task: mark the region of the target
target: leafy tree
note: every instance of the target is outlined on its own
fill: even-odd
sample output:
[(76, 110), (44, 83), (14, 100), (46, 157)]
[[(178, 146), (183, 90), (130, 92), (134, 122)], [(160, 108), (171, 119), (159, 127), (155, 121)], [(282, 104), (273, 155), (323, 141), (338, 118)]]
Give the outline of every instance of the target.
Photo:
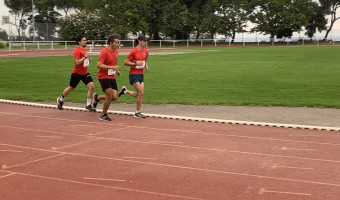
[(261, 32), (265, 34), (269, 34), (271, 39), (273, 40), (275, 36), (282, 37), (291, 37), (293, 32), (299, 31), (304, 26), (308, 25), (308, 17), (313, 11), (313, 4), (315, 3), (310, 0), (265, 0), (261, 1), (258, 1), (256, 9), (255, 9), (251, 18), (251, 21), (256, 24), (255, 28), (252, 30)]
[(146, 21), (150, 0), (114, 0), (116, 1), (108, 0), (104, 0), (97, 2), (87, 0), (84, 4), (86, 10), (90, 13), (94, 10), (96, 10), (99, 18), (101, 18), (101, 20), (107, 27), (109, 31), (104, 34), (109, 35), (113, 33), (120, 35), (121, 39), (125, 39), (128, 33), (133, 33), (135, 34), (140, 32), (145, 33), (148, 25)]
[(326, 30), (327, 19), (325, 17), (325, 13), (323, 8), (317, 4), (315, 3), (313, 7), (314, 11), (312, 15), (310, 16), (309, 20), (309, 24), (305, 27), (306, 31), (305, 35), (306, 35), (311, 39), (315, 34), (317, 30), (320, 32), (321, 32), (324, 30)]
[(13, 24), (15, 25), (18, 32), (19, 37), (21, 37), (22, 32), (23, 33), (27, 26), (27, 18), (32, 12), (32, 0), (5, 0), (4, 2), (7, 7), (9, 8), (9, 12), (17, 18), (19, 19), (19, 24)]
[(192, 31), (196, 31), (196, 38), (197, 40), (200, 36), (201, 32), (202, 24), (204, 21), (201, 14), (204, 12), (205, 6), (207, 4), (214, 3), (210, 0), (180, 0), (181, 3), (186, 6), (188, 12), (184, 26), (182, 32), (183, 35), (177, 35), (176, 37), (178, 38), (185, 39), (189, 38), (189, 36)]
[(60, 33), (62, 39), (65, 40), (75, 40), (78, 34), (85, 34), (88, 39), (95, 40), (104, 40), (109, 35), (110, 31), (109, 26), (107, 26), (103, 20), (99, 17), (100, 15), (99, 11), (94, 11), (90, 12), (88, 11), (84, 11), (76, 14), (72, 14), (63, 18), (58, 20), (60, 29), (59, 30), (59, 35)]
[(8, 41), (8, 35), (6, 31), (1, 29), (0, 30), (0, 40), (4, 41)]
[(219, 0), (220, 4), (220, 5), (217, 9), (217, 14), (219, 18), (218, 22), (219, 26), (218, 32), (222, 33), (227, 36), (232, 38), (233, 42), (237, 33), (244, 32), (247, 25), (247, 21), (249, 20), (249, 10), (250, 4), (245, 0)]
[(66, 16), (68, 16), (71, 10), (82, 11), (84, 7), (83, 5), (83, 1), (81, 0), (54, 0), (55, 4), (55, 5), (57, 8), (58, 9), (63, 10)]
[[(57, 23), (58, 17), (61, 16), (58, 12), (54, 10), (55, 4), (54, 0), (38, 0), (40, 1), (35, 1), (35, 8), (36, 12), (34, 16), (34, 20), (37, 32), (39, 37), (48, 40), (56, 33)], [(28, 19), (32, 21), (32, 14)], [(32, 28), (30, 30), (32, 33)]]
[(324, 10), (326, 10), (326, 13), (331, 16), (330, 23), (330, 25), (327, 30), (325, 35), (324, 40), (326, 40), (329, 34), (332, 29), (334, 24), (340, 17), (336, 17), (337, 15), (337, 10), (340, 6), (340, 0), (319, 0), (319, 2)]

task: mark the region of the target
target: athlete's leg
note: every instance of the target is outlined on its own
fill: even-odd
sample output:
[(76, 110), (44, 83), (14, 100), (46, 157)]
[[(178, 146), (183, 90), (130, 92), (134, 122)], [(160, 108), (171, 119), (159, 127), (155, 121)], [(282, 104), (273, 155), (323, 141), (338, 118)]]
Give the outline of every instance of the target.
[(107, 111), (109, 107), (114, 94), (113, 93), (114, 90), (112, 88), (109, 88), (105, 89), (105, 100), (103, 104), (103, 108), (102, 115), (108, 114), (107, 113)]
[(136, 91), (136, 100), (137, 98), (136, 109), (137, 111), (141, 111), (141, 109), (144, 93), (144, 82), (140, 83), (141, 82), (137, 82), (133, 83), (133, 85)]

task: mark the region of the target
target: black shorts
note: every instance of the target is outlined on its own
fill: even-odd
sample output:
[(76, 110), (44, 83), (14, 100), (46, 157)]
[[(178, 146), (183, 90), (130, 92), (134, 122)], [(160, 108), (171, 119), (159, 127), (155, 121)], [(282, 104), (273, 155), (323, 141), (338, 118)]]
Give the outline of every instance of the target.
[(102, 90), (104, 93), (106, 89), (111, 88), (115, 90), (118, 90), (116, 79), (99, 79), (100, 84), (102, 88)]
[(130, 74), (129, 77), (129, 81), (132, 86), (134, 84), (132, 83), (140, 82), (138, 83), (143, 83), (144, 81), (143, 75), (137, 74)]
[(70, 85), (72, 88), (76, 88), (78, 84), (80, 81), (80, 80), (86, 85), (91, 82), (93, 82), (93, 80), (90, 74), (88, 73), (84, 75), (81, 75), (76, 73), (72, 73), (70, 81)]

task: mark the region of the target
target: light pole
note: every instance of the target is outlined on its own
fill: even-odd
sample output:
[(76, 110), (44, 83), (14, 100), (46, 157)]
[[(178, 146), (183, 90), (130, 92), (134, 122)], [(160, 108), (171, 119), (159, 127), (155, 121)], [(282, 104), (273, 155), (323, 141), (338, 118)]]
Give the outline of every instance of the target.
[(34, 13), (34, 0), (32, 0), (32, 15), (33, 29), (33, 46), (35, 43), (35, 28)]

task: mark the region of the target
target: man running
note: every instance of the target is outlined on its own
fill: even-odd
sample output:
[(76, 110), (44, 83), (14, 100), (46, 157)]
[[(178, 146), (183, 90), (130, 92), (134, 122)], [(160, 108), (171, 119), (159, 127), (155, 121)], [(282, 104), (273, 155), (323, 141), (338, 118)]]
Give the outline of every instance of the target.
[(121, 67), (117, 66), (118, 58), (117, 59), (118, 53), (119, 41), (116, 36), (110, 36), (107, 42), (109, 46), (103, 49), (100, 54), (97, 63), (98, 72), (97, 76), (102, 88), (102, 90), (106, 95), (99, 95), (94, 92), (93, 99), (93, 107), (96, 108), (99, 101), (101, 100), (105, 100), (103, 104), (103, 110), (99, 118), (100, 120), (111, 121), (111, 120), (107, 115), (107, 111), (110, 105), (111, 101), (115, 101), (118, 97), (118, 90), (117, 83), (115, 78), (115, 74), (120, 75), (119, 71)]
[(125, 62), (124, 63), (125, 66), (130, 66), (129, 79), (130, 84), (133, 85), (134, 88), (136, 92), (127, 90), (128, 89), (124, 86), (123, 85), (121, 92), (120, 90), (119, 96), (124, 95), (122, 94), (127, 94), (135, 98), (136, 98), (136, 108), (135, 117), (144, 119), (146, 117), (141, 113), (141, 109), (144, 93), (144, 81), (143, 72), (144, 68), (147, 72), (149, 70), (147, 61), (148, 57), (148, 52), (145, 47), (146, 47), (146, 43), (147, 39), (144, 35), (140, 35), (135, 41), (137, 45), (129, 54), (126, 58)]
[(63, 91), (61, 96), (57, 98), (57, 103), (58, 109), (63, 110), (63, 105), (65, 97), (76, 88), (80, 80), (88, 87), (87, 99), (85, 109), (86, 109), (93, 112), (97, 111), (91, 105), (93, 93), (94, 93), (94, 85), (93, 80), (91, 76), (88, 72), (88, 70), (89, 64), (92, 59), (93, 58), (89, 57), (89, 52), (87, 52), (85, 48), (87, 44), (87, 41), (85, 36), (81, 35), (77, 36), (76, 41), (78, 43), (78, 47), (74, 50), (74, 61), (75, 65), (71, 75), (69, 86)]

